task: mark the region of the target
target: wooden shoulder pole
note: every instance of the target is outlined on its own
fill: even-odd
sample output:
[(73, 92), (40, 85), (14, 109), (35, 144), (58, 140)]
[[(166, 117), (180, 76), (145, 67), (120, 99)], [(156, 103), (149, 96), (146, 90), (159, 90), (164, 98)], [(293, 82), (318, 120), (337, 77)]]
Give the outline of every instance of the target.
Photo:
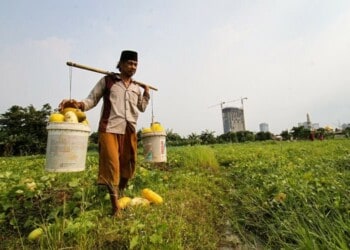
[[(117, 73), (111, 72), (95, 68), (89, 66), (83, 65), (77, 63), (71, 62), (69, 62), (65, 63), (69, 66), (75, 67), (78, 68), (95, 72), (107, 75), (113, 75), (115, 74), (120, 75)], [(138, 81), (133, 81), (137, 84), (143, 88), (149, 87), (148, 88), (153, 90), (158, 91), (158, 89), (152, 86)]]

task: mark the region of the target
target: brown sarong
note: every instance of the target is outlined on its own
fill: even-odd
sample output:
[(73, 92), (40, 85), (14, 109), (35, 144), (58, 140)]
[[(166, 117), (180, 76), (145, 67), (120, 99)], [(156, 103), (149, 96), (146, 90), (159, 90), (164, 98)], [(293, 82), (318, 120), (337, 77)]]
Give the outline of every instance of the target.
[(111, 186), (118, 186), (121, 177), (128, 179), (132, 178), (134, 175), (137, 156), (137, 136), (135, 131), (131, 124), (128, 124), (126, 128), (125, 134), (116, 134), (103, 132), (99, 132), (99, 168), (98, 179), (97, 183), (106, 185)]

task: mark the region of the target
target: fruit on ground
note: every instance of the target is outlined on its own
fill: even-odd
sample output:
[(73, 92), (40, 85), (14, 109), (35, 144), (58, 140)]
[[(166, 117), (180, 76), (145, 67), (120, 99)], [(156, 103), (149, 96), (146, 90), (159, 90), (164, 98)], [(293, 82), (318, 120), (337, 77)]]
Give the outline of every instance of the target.
[(35, 229), (31, 232), (30, 233), (28, 236), (28, 240), (31, 240), (32, 241), (37, 239), (40, 238), (40, 237), (43, 233), (43, 229), (41, 228), (37, 228)]
[(49, 118), (49, 122), (64, 122), (65, 117), (64, 116), (63, 114), (59, 113), (54, 113), (52, 114), (51, 114)]
[(131, 205), (129, 206), (146, 206), (150, 204), (150, 201), (144, 198), (140, 197), (136, 197), (132, 199), (129, 204)]
[(132, 199), (129, 197), (123, 197), (119, 199), (118, 200), (118, 208), (123, 209), (125, 209), (130, 203)]
[(156, 204), (160, 204), (164, 202), (163, 201), (162, 197), (150, 189), (148, 188), (146, 188), (142, 190), (142, 197), (145, 198), (151, 202)]

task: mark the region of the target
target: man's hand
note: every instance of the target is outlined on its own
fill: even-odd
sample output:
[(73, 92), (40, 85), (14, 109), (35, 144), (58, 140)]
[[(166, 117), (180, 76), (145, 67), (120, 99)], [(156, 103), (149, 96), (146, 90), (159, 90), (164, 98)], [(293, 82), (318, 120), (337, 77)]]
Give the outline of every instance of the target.
[(80, 110), (84, 111), (84, 104), (83, 102), (79, 102), (73, 99), (65, 99), (63, 100), (62, 100), (58, 107), (59, 111), (61, 111), (65, 108), (71, 107), (72, 108), (80, 109)]
[(149, 94), (150, 88), (146, 85), (144, 88), (144, 95), (146, 93), (147, 95), (151, 95)]

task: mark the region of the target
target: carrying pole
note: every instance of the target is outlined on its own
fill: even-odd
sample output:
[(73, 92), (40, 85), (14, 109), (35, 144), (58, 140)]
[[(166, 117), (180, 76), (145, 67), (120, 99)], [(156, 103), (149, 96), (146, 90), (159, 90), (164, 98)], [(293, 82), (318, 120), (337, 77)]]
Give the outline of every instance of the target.
[[(72, 62), (69, 62), (65, 63), (69, 66), (70, 66), (78, 68), (95, 72), (107, 75), (120, 75), (119, 73), (111, 72), (95, 68), (87, 66)], [(153, 90), (158, 91), (158, 89), (152, 86), (141, 82), (136, 81), (132, 81), (137, 84), (143, 88), (149, 87), (148, 88)]]

